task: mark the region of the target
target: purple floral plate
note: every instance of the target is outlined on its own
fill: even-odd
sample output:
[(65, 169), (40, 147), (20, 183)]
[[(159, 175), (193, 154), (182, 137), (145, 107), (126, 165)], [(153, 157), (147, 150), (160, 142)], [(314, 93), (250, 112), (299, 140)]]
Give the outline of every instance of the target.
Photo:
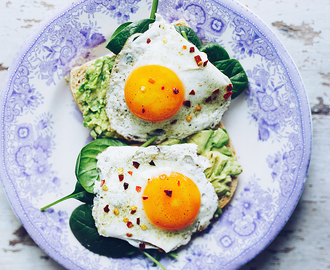
[[(221, 216), (207, 231), (194, 237), (188, 245), (178, 250), (179, 260), (165, 258), (160, 261), (168, 269), (235, 269), (249, 261), (268, 245), (283, 227), (293, 211), (300, 197), (306, 177), (311, 153), (311, 119), (308, 101), (301, 78), (296, 67), (287, 52), (272, 31), (255, 15), (245, 7), (233, 0), (194, 0), (184, 1), (160, 0), (158, 11), (170, 22), (183, 17), (197, 33), (203, 42), (216, 42), (226, 48), (232, 58), (239, 59), (247, 72), (250, 83), (247, 92), (233, 101), (223, 120), (234, 143), (238, 157), (244, 171), (239, 177), (239, 185), (234, 197)], [(42, 213), (39, 208), (73, 191), (76, 179), (74, 173), (76, 158), (81, 148), (90, 140), (89, 131), (82, 126), (82, 116), (74, 102), (65, 79), (72, 67), (107, 53), (105, 45), (117, 25), (126, 21), (149, 17), (151, 0), (83, 0), (69, 5), (44, 22), (34, 36), (25, 44), (12, 63), (2, 88), (0, 99), (2, 111), (1, 124), (1, 158), (0, 175), (11, 205), (22, 223), (35, 242), (53, 258), (68, 269), (151, 269), (152, 262), (141, 255), (131, 258), (113, 259), (92, 253), (79, 244), (69, 229), (68, 221), (70, 214), (80, 203), (74, 200), (65, 201)]]

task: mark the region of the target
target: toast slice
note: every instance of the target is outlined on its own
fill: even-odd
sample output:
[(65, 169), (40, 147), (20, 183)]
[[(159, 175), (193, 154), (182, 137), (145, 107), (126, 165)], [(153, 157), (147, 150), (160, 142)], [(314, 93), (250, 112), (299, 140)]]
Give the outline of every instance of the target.
[(106, 96), (107, 89), (110, 79), (112, 67), (115, 59), (114, 54), (106, 55), (88, 62), (71, 70), (69, 82), (72, 95), (78, 107), (82, 113), (84, 120), (83, 125), (91, 130), (90, 134), (94, 138), (110, 137), (115, 138), (119, 138), (119, 135), (115, 131), (111, 130), (109, 119), (106, 110), (107, 101)]

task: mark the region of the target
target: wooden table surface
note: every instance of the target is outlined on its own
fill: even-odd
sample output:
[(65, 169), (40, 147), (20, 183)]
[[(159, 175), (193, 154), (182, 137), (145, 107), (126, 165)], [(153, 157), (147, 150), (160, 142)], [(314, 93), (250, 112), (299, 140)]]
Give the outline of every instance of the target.
[[(305, 188), (299, 203), (293, 214), (283, 229), (273, 242), (261, 254), (240, 269), (247, 270), (262, 269), (279, 270), (294, 269), (292, 270), (309, 269), (317, 270), (330, 269), (330, 181), (328, 177), (330, 162), (330, 114), (329, 110), (330, 98), (330, 0), (239, 0), (242, 4), (246, 5), (264, 21), (277, 35), (292, 56), (300, 72), (306, 87), (312, 113), (313, 129), (313, 151)], [(0, 8), (0, 85), (3, 80), (9, 66), (16, 53), (25, 40), (42, 20), (51, 14), (55, 9), (70, 1), (67, 0), (18, 0), (12, 1), (1, 0)], [(56, 263), (35, 244), (18, 221), (7, 200), (3, 189), (0, 184), (0, 269), (45, 269), (56, 270), (65, 269)]]

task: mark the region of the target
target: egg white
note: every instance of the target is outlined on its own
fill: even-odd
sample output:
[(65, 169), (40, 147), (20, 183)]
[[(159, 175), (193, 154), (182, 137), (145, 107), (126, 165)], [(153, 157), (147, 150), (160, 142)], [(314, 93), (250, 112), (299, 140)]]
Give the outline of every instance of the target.
[[(218, 206), (218, 198), (211, 183), (206, 178), (203, 172), (210, 164), (208, 160), (204, 157), (197, 155), (197, 145), (193, 144), (184, 144), (172, 146), (151, 146), (146, 148), (130, 146), (116, 147), (110, 147), (98, 156), (97, 166), (100, 170), (101, 179), (105, 180), (104, 185), (108, 187), (108, 191), (104, 191), (99, 182), (95, 186), (95, 191), (96, 195), (92, 212), (99, 234), (108, 237), (113, 237), (126, 240), (133, 246), (138, 247), (141, 242), (146, 243), (146, 248), (160, 248), (167, 252), (171, 251), (182, 245), (187, 244), (191, 238), (191, 235), (196, 231), (204, 229), (208, 226)], [(200, 210), (196, 219), (191, 225), (183, 229), (175, 231), (164, 230), (153, 225), (149, 220), (144, 210), (142, 197), (144, 189), (148, 182), (148, 178), (162, 174), (169, 174), (172, 172), (179, 172), (188, 177), (197, 185), (201, 195), (201, 205)], [(128, 228), (126, 223), (122, 220), (127, 217), (134, 225), (132, 228)], [(124, 177), (123, 181), (119, 181), (118, 173), (122, 168)], [(137, 207), (136, 213), (131, 214), (131, 206)], [(133, 165), (133, 160), (140, 164), (137, 170)], [(136, 192), (136, 185), (142, 188), (141, 192)], [(107, 204), (110, 212), (106, 213), (104, 210)], [(120, 210), (118, 215), (114, 215), (114, 209)], [(128, 183), (128, 188), (124, 190), (124, 183)], [(138, 217), (140, 220), (140, 226), (136, 223)], [(147, 230), (142, 230), (142, 225), (146, 226)], [(127, 233), (132, 233), (131, 237), (127, 237)], [(155, 165), (150, 165), (151, 160)], [(132, 175), (127, 172), (132, 170)]]
[[(107, 106), (106, 110), (110, 121), (110, 127), (126, 138), (139, 141), (145, 141), (152, 136), (159, 135), (158, 142), (164, 139), (173, 137), (181, 139), (208, 127), (212, 127), (219, 123), (224, 112), (228, 109), (231, 98), (224, 100), (223, 95), (227, 92), (226, 87), (231, 83), (228, 77), (219, 71), (212, 63), (208, 62), (206, 66), (197, 66), (194, 56), (199, 55), (203, 62), (207, 61), (207, 55), (199, 50), (179, 34), (175, 29), (173, 25), (166, 23), (162, 17), (157, 14), (156, 20), (144, 34), (136, 34), (130, 37), (117, 57), (113, 68), (107, 93)], [(151, 122), (140, 119), (133, 114), (126, 105), (124, 91), (125, 83), (128, 76), (133, 70), (144, 65), (160, 65), (168, 68), (175, 72), (182, 82), (185, 89), (185, 100), (189, 100), (192, 103), (190, 108), (183, 106), (172, 118), (159, 122)], [(217, 89), (221, 92), (216, 96), (211, 93)], [(208, 103), (204, 101), (209, 97), (216, 98)], [(189, 123), (186, 119), (187, 115), (193, 117)], [(195, 53), (190, 53), (190, 47), (194, 47)], [(195, 108), (201, 105), (201, 110), (196, 112)], [(195, 90), (195, 95), (189, 95), (191, 90)], [(150, 38), (150, 43), (145, 42)], [(188, 48), (182, 49), (184, 45)]]

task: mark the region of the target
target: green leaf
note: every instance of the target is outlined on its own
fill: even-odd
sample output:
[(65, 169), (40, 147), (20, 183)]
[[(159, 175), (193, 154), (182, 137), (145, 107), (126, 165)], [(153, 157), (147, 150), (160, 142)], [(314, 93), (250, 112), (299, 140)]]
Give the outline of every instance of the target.
[(231, 80), (233, 86), (233, 90), (232, 100), (244, 91), (248, 84), (248, 78), (243, 68), (237, 59), (229, 59), (227, 60), (217, 61), (213, 63), (213, 64)]
[(133, 22), (126, 22), (124, 23), (120, 25), (119, 25), (112, 35), (110, 39), (112, 39), (116, 37), (118, 33), (120, 33), (124, 28), (132, 23)]
[(210, 62), (214, 63), (214, 62), (223, 60), (230, 59), (229, 55), (225, 49), (218, 44), (216, 43), (208, 43), (202, 47), (200, 51), (205, 52), (207, 55)]
[(76, 238), (84, 247), (93, 252), (102, 255), (112, 257), (121, 257), (130, 255), (134, 254), (138, 250), (132, 246), (126, 241), (115, 238), (108, 237), (104, 237), (99, 234), (95, 226), (95, 222), (92, 215), (92, 205), (83, 204), (76, 208), (72, 213), (69, 222), (70, 227), (72, 232)]
[[(200, 40), (197, 35), (194, 31), (194, 30), (189, 27), (180, 25), (174, 25), (177, 32), (179, 32), (182, 36), (186, 38), (187, 36), (189, 42), (193, 43), (199, 50), (201, 48), (201, 44)], [(186, 37), (185, 37), (182, 32), (184, 32), (185, 33)]]
[(73, 198), (85, 203), (89, 204), (93, 204), (94, 194), (88, 193), (83, 187), (80, 183), (81, 182), (77, 181), (76, 184), (74, 192), (72, 193), (70, 198)]
[(134, 34), (137, 33), (143, 33), (147, 30), (149, 29), (149, 25), (155, 21), (154, 19), (144, 19), (137, 21), (127, 25), (118, 30), (118, 28), (115, 32), (117, 31), (117, 34), (113, 37), (111, 37), (111, 38), (106, 46), (106, 48), (113, 52), (114, 54), (118, 54), (119, 53), (129, 37)]
[(96, 156), (110, 146), (124, 146), (128, 145), (119, 140), (113, 139), (103, 138), (101, 139), (97, 139), (88, 144), (84, 147), (82, 149), (77, 158), (75, 173), (78, 180), (82, 186), (86, 191), (90, 193), (94, 193), (94, 187), (95, 181), (99, 181), (100, 179), (99, 173), (97, 167), (97, 160)]
[(83, 188), (81, 184), (77, 181), (75, 188), (75, 190), (70, 194), (48, 205), (40, 209), (43, 211), (56, 204), (71, 198), (73, 198), (86, 203), (91, 204), (93, 203), (94, 194), (89, 193)]
[(189, 41), (187, 36), (185, 32), (186, 31), (181, 31), (181, 35), (187, 40)]

